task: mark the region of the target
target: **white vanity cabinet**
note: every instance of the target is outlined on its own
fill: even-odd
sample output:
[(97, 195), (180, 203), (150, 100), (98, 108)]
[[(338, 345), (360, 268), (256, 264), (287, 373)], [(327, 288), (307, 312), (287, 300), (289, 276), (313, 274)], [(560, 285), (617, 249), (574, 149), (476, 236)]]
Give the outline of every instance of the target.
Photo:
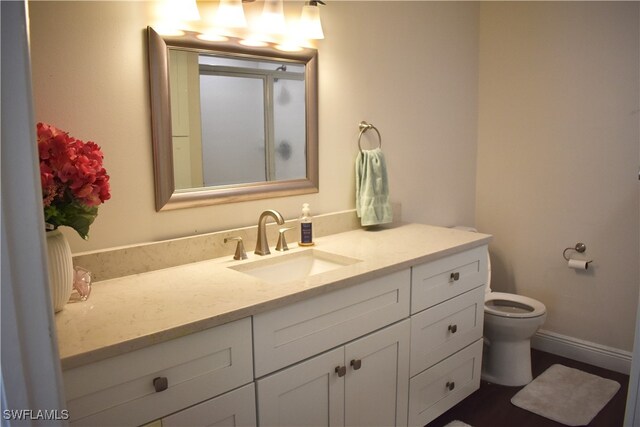
[(374, 426), (402, 426), (407, 424), (408, 359), (410, 323), (407, 319), (401, 322), (385, 328), (338, 348), (327, 352), (268, 376), (257, 381), (258, 417), (260, 426)]
[(213, 328), (69, 370), (63, 372), (66, 397), (72, 425), (114, 425), (123, 426), (144, 424), (217, 396), (253, 381), (251, 326), (250, 318), (246, 318)]
[[(164, 285), (164, 310), (146, 311), (143, 318), (158, 322), (157, 332), (134, 328), (138, 307), (126, 305), (118, 312), (134, 330), (114, 331), (119, 337), (104, 336), (99, 353), (85, 344), (81, 354), (87, 364), (63, 371), (63, 377), (71, 425), (112, 426), (210, 426), (423, 426), (479, 388), (485, 291), (487, 275), (487, 236), (471, 237), (437, 227), (406, 225), (374, 234), (357, 230), (337, 241), (344, 252), (352, 248), (362, 261), (354, 266), (286, 285), (286, 292), (256, 281), (228, 268), (229, 263), (205, 262), (136, 276), (136, 292), (143, 294)], [(169, 322), (165, 319), (173, 304), (170, 286), (188, 274), (198, 288), (199, 300), (212, 303), (196, 305), (192, 312), (176, 311)], [(131, 278), (114, 279), (95, 303), (108, 304), (110, 295), (132, 287)], [(379, 252), (367, 249), (373, 244), (391, 248), (410, 239), (411, 243), (379, 260)], [(197, 329), (203, 318), (218, 321), (231, 315), (238, 320), (205, 330)], [(182, 325), (191, 334), (158, 342)], [(80, 322), (83, 317), (61, 317), (58, 328), (67, 328), (71, 318)], [(68, 343), (77, 331), (65, 330)], [(140, 349), (129, 352), (125, 352), (130, 342)], [(427, 240), (435, 244), (422, 246)]]
[(486, 245), (412, 268), (412, 294), (410, 383), (409, 400), (409, 426), (424, 426), (479, 388), (481, 367), (485, 285), (487, 277), (487, 250)]

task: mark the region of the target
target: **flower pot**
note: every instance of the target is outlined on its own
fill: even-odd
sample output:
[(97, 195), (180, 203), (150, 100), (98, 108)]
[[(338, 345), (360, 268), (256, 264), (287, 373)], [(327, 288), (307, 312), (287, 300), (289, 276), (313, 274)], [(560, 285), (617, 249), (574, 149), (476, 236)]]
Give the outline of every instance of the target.
[(61, 311), (69, 300), (73, 287), (73, 279), (74, 275), (71, 250), (66, 238), (59, 229), (46, 232), (47, 240), (48, 269), (49, 284), (55, 313)]

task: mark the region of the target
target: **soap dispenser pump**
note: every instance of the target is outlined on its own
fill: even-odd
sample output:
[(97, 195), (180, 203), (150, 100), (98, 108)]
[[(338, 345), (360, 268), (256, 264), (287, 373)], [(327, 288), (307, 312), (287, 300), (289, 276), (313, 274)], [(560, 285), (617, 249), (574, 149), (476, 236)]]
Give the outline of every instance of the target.
[(312, 218), (310, 214), (309, 203), (304, 203), (302, 208), (302, 212), (300, 218), (300, 237), (299, 246), (310, 246), (314, 245), (313, 238), (313, 229)]

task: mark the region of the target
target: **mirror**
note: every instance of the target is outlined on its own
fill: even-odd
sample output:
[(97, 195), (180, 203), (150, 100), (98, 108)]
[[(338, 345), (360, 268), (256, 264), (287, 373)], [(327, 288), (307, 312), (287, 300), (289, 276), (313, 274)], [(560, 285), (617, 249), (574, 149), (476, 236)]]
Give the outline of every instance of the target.
[(156, 211), (318, 192), (317, 50), (305, 49), (299, 52), (282, 52), (270, 47), (246, 47), (234, 39), (223, 42), (211, 42), (198, 39), (194, 32), (181, 36), (161, 36), (148, 26), (149, 64), (156, 203)]

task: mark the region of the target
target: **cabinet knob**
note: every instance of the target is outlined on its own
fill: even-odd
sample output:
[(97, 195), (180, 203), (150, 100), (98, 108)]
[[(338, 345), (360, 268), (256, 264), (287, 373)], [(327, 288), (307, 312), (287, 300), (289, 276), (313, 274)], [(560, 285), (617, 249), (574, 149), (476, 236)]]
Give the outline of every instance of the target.
[(167, 377), (157, 377), (153, 379), (153, 385), (156, 392), (161, 392), (167, 389), (168, 387), (168, 381)]
[(335, 371), (338, 375), (338, 377), (342, 377), (346, 375), (346, 366), (339, 366), (335, 368)]
[(448, 327), (448, 331), (453, 334), (455, 334), (457, 331), (457, 325), (453, 324), (454, 325), (449, 325)]
[(460, 277), (460, 273), (458, 272), (452, 272), (450, 275), (450, 281), (458, 281)]
[(455, 387), (455, 382), (451, 381), (446, 383), (446, 386), (449, 391), (453, 391)]
[(354, 370), (358, 370), (361, 368), (362, 362), (360, 359), (353, 359), (355, 360), (351, 360), (350, 364)]

